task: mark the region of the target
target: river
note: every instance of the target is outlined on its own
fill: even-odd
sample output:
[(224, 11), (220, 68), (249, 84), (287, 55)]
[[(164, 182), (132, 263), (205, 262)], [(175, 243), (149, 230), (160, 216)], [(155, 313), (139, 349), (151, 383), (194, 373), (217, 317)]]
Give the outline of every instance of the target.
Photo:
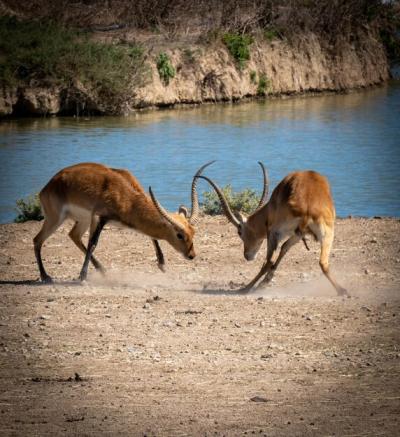
[[(200, 165), (214, 158), (218, 161), (205, 171), (221, 185), (230, 184), (237, 190), (249, 187), (262, 191), (262, 176), (257, 161), (263, 161), (267, 167), (273, 188), (288, 172), (299, 169), (313, 169), (327, 176), (331, 184), (338, 216), (400, 216), (400, 82), (393, 82), (387, 86), (351, 93), (275, 99), (235, 104), (204, 105), (200, 107), (141, 112), (128, 117), (107, 117), (77, 118), (69, 117), (4, 120), (0, 122), (0, 223), (10, 222), (16, 217), (15, 200), (38, 192), (59, 169), (77, 162), (92, 161), (129, 169), (141, 182), (146, 189), (151, 185), (157, 197), (166, 208), (174, 210), (182, 203), (189, 203), (191, 177)], [(200, 193), (211, 188), (202, 180), (199, 187)]]

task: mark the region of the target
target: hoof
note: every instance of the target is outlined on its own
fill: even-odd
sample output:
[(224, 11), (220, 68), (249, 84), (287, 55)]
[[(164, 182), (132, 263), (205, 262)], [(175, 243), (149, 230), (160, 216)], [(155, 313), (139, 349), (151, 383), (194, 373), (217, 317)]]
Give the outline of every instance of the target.
[(159, 264), (161, 263), (157, 264), (158, 267), (164, 274), (166, 270), (165, 269), (165, 265), (163, 264)]
[(337, 289), (338, 296), (345, 297), (350, 297), (350, 295), (346, 289), (341, 287), (342, 288)]
[(46, 284), (50, 284), (54, 282), (53, 281), (51, 277), (47, 275), (42, 277), (41, 276), (41, 281)]
[(81, 272), (78, 279), (80, 279), (78, 280), (82, 282), (86, 281), (87, 275), (87, 274)]
[(101, 268), (95, 269), (103, 276), (107, 275), (106, 274), (106, 270), (102, 267), (99, 267)]
[(246, 293), (250, 292), (253, 288), (253, 286), (245, 286), (243, 287), (238, 289), (237, 291), (239, 292)]

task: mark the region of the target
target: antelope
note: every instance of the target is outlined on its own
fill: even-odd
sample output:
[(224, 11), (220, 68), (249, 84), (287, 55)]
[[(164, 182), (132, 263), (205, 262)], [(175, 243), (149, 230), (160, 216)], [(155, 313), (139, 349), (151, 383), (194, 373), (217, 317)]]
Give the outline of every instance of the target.
[[(232, 212), (222, 191), (211, 179), (202, 175), (195, 176), (204, 179), (213, 187), (219, 198), (226, 217), (237, 228), (238, 234), (243, 242), (245, 259), (249, 261), (254, 259), (264, 240), (267, 239), (267, 252), (266, 259), (259, 272), (241, 291), (250, 291), (263, 276), (259, 286), (269, 283), (283, 258), (290, 248), (301, 240), (309, 251), (305, 236), (310, 233), (320, 244), (321, 248), (319, 263), (322, 271), (334, 287), (339, 295), (348, 295), (347, 291), (336, 282), (329, 271), (329, 258), (334, 236), (335, 209), (328, 181), (325, 177), (314, 171), (299, 171), (288, 174), (277, 186), (273, 191), (270, 199), (268, 202), (268, 176), (263, 164), (258, 162), (262, 169), (264, 182), (262, 195), (258, 205), (254, 212), (247, 217), (239, 212)], [(273, 263), (273, 259), (278, 246), (283, 241), (279, 254)]]
[[(63, 169), (56, 174), (39, 193), (39, 197), (44, 217), (42, 228), (33, 240), (36, 259), (39, 269), (41, 280), (48, 283), (53, 281), (44, 268), (41, 256), (41, 249), (43, 244), (68, 217), (76, 222), (68, 235), (79, 249), (86, 255), (79, 277), (81, 281), (86, 280), (89, 262), (103, 274), (105, 270), (93, 254), (101, 232), (107, 222), (115, 221), (150, 237), (155, 248), (159, 269), (164, 270), (164, 257), (157, 240), (165, 240), (186, 258), (192, 260), (195, 256), (193, 241), (195, 231), (194, 227), (198, 220), (199, 208), (196, 186), (197, 178), (212, 161), (200, 167), (193, 179), (191, 193), (192, 206), (190, 216), (186, 207), (181, 205), (177, 213), (169, 213), (159, 204), (150, 186), (148, 195), (134, 176), (128, 170), (111, 168), (98, 163), (81, 163)], [(89, 229), (88, 248), (83, 245), (82, 236)]]

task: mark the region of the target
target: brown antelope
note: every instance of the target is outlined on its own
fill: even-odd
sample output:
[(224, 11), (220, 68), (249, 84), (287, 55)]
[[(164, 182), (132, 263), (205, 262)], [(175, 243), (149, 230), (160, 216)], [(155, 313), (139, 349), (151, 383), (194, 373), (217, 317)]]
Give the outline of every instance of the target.
[[(149, 186), (149, 197), (136, 178), (126, 170), (110, 168), (104, 165), (93, 163), (82, 163), (65, 168), (57, 173), (40, 192), (39, 197), (45, 219), (41, 230), (34, 238), (34, 248), (42, 282), (52, 282), (51, 278), (45, 271), (41, 257), (41, 248), (46, 239), (69, 217), (76, 222), (69, 234), (70, 238), (86, 256), (80, 274), (80, 280), (86, 280), (89, 260), (98, 271), (104, 272), (104, 268), (93, 255), (101, 232), (105, 224), (110, 221), (116, 221), (152, 238), (155, 248), (159, 267), (163, 270), (164, 258), (157, 240), (165, 240), (188, 259), (193, 259), (196, 255), (193, 247), (194, 227), (198, 220), (199, 207), (196, 186), (197, 177), (212, 161), (200, 167), (193, 179), (191, 193), (192, 207), (190, 216), (186, 207), (181, 206), (178, 213), (168, 213), (159, 203)], [(89, 231), (89, 240), (87, 250), (81, 240), (87, 228)]]
[[(248, 218), (237, 212), (233, 214), (222, 191), (211, 179), (201, 175), (196, 176), (207, 180), (216, 191), (228, 220), (236, 227), (244, 245), (244, 257), (248, 260), (254, 259), (263, 242), (267, 237), (267, 254), (266, 259), (260, 271), (248, 285), (244, 287), (242, 291), (248, 291), (265, 275), (259, 285), (265, 284), (269, 282), (284, 256), (292, 246), (302, 239), (308, 248), (304, 235), (310, 234), (321, 244), (321, 251), (319, 264), (324, 274), (336, 289), (338, 295), (347, 295), (347, 291), (335, 281), (329, 271), (329, 257), (334, 236), (335, 210), (328, 181), (325, 177), (314, 171), (302, 171), (290, 173), (282, 180), (274, 190), (268, 203), (268, 177), (263, 164), (259, 162), (263, 172), (264, 180), (263, 193), (257, 208)], [(278, 256), (274, 262), (272, 260), (280, 242), (283, 242)]]

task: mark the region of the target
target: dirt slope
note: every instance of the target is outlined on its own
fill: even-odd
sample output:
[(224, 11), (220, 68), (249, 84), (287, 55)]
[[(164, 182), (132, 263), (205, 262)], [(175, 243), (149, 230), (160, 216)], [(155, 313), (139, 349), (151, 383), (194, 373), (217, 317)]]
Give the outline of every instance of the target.
[(151, 242), (125, 229), (107, 228), (101, 237), (97, 253), (109, 270), (105, 279), (91, 272), (88, 282), (82, 285), (72, 281), (79, 273), (83, 257), (67, 237), (70, 226), (63, 227), (47, 243), (43, 250), (45, 265), (57, 281), (51, 286), (34, 281), (38, 278), (31, 241), (40, 223), (0, 225), (0, 434), (5, 436), (46, 435), (149, 435), (347, 435), (397, 435), (399, 427), (400, 352), (399, 348), (400, 222), (396, 219), (338, 219), (331, 266), (338, 279), (351, 293), (351, 299), (338, 298), (318, 269), (318, 246), (312, 241), (310, 253), (300, 244), (290, 251), (269, 288), (245, 295), (238, 294), (233, 290), (257, 273), (261, 259), (248, 264), (243, 258), (238, 238), (223, 218), (201, 220), (196, 239), (197, 258), (190, 262), (176, 256), (172, 249), (162, 243), (167, 259), (167, 273), (158, 272)]

